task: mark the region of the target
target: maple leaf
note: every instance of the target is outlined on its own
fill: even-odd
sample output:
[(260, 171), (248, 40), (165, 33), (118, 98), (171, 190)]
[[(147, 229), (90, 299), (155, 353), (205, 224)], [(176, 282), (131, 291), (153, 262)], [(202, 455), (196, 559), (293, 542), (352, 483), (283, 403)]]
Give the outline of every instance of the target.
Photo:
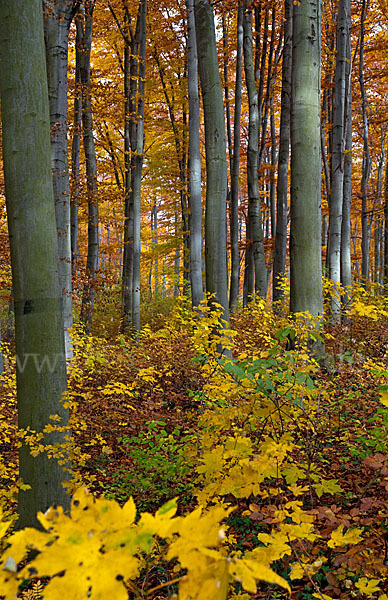
[(343, 546), (347, 544), (357, 544), (363, 539), (361, 535), (364, 530), (359, 528), (354, 528), (350, 529), (343, 535), (344, 526), (341, 524), (338, 528), (331, 533), (331, 537), (328, 543), (328, 547), (333, 548), (339, 546)]
[(244, 589), (255, 594), (257, 589), (256, 580), (267, 581), (265, 582), (276, 584), (287, 589), (290, 593), (291, 591), (289, 584), (280, 576), (268, 567), (255, 561), (247, 559), (237, 559), (236, 561), (231, 563), (229, 569), (230, 572), (235, 579), (241, 582)]
[(355, 586), (359, 589), (361, 593), (366, 595), (370, 597), (376, 592), (380, 589), (379, 585), (379, 580), (375, 579), (369, 579), (365, 577), (361, 577), (355, 584)]

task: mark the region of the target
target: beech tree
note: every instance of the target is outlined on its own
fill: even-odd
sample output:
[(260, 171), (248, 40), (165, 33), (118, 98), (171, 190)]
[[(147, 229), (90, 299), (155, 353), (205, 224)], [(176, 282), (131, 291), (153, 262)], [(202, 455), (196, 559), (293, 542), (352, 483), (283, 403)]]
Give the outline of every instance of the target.
[(199, 129), (200, 125), (198, 79), (198, 64), (193, 0), (187, 0), (187, 66), (188, 89), (189, 105), (189, 178), (190, 238), (190, 274), (192, 301), (193, 307), (197, 307), (203, 298), (202, 269), (202, 216), (201, 193), (201, 162)]
[(273, 271), (273, 301), (276, 302), (282, 297), (282, 292), (279, 286), (282, 278), (285, 274), (287, 245), (287, 227), (288, 223), (287, 204), (289, 161), (290, 129), (291, 80), (292, 58), (292, 20), (293, 4), (292, 0), (285, 0), (284, 46), (283, 51), (281, 105), (281, 110), (279, 140), (278, 176), (277, 181), (276, 224), (276, 230)]
[(239, 239), (239, 174), (241, 142), (241, 134), (240, 130), (241, 124), (242, 84), (243, 50), (243, 15), (244, 11), (243, 0), (239, 0), (237, 22), (236, 74), (235, 87), (234, 119), (233, 138), (233, 147), (231, 171), (230, 214), (231, 265), (229, 306), (232, 311), (236, 309), (239, 292), (240, 278), (240, 255), (238, 243)]
[(293, 6), (292, 90), (291, 101), (291, 220), (290, 243), (290, 309), (292, 313), (308, 311), (314, 318), (323, 315), (321, 252), (321, 241), (320, 237), (321, 223), (320, 215), (321, 199), (320, 113), (320, 7), (319, 0), (311, 0), (307, 2), (301, 2)]
[[(63, 303), (58, 274), (58, 247), (51, 165), (50, 124), (42, 6), (41, 0), (8, 0), (0, 2), (0, 81), (3, 133), (3, 154), (15, 308), (17, 375), (18, 424), (20, 429), (41, 432), (50, 422), (50, 415), (59, 415), (61, 425), (66, 425), (67, 413), (60, 400), (66, 389), (66, 364), (63, 322)], [(53, 502), (68, 507), (68, 499), (62, 484), (67, 479), (62, 466), (44, 451), (35, 456), (31, 455), (28, 445), (24, 443), (19, 451), (20, 477), (30, 489), (20, 489), (18, 508), (20, 526), (35, 524), (37, 511), (45, 511)], [(63, 443), (64, 434), (56, 432), (43, 435), (43, 444)]]
[[(345, 114), (346, 82), (347, 36), (348, 38), (347, 16), (346, 12), (347, 6), (347, 0), (339, 0), (337, 22), (337, 37), (333, 118), (333, 133), (331, 167), (331, 197), (329, 223), (328, 256), (329, 277), (333, 283), (339, 284), (341, 280), (341, 234), (344, 186), (345, 129)], [(334, 322), (339, 321), (341, 316), (341, 299), (338, 293), (332, 292), (331, 299), (332, 318)]]
[(211, 294), (215, 294), (215, 299), (223, 307), (223, 319), (225, 324), (229, 326), (228, 285), (226, 243), (226, 219), (227, 173), (226, 141), (222, 90), (218, 63), (213, 10), (208, 0), (194, 0), (196, 33), (198, 56), (198, 65), (202, 95), (205, 127), (206, 180), (205, 247), (206, 271), (206, 290)]
[(90, 333), (95, 294), (95, 280), (98, 267), (99, 249), (99, 226), (98, 203), (97, 162), (93, 129), (93, 118), (91, 96), (90, 63), (93, 23), (93, 14), (96, 0), (84, 0), (80, 16), (77, 20), (77, 59), (79, 63), (75, 69), (79, 71), (82, 94), (81, 113), (83, 139), (86, 167), (88, 210), (88, 239), (86, 269), (86, 279), (83, 291), (81, 311), (81, 317), (86, 333)]
[(247, 279), (246, 298), (248, 302), (253, 299), (255, 293), (265, 298), (267, 289), (267, 276), (263, 240), (263, 231), (261, 219), (261, 205), (259, 193), (258, 167), (259, 153), (259, 119), (258, 98), (255, 79), (253, 57), (252, 22), (252, 10), (245, 2), (243, 19), (244, 41), (243, 45), (244, 53), (244, 64), (249, 106), (249, 128), (247, 158), (248, 204), (247, 237), (247, 255), (245, 275)]
[(71, 246), (70, 211), (70, 195), (68, 157), (67, 128), (67, 80), (69, 31), (71, 22), (82, 0), (43, 0), (49, 102), (51, 133), (52, 170), (57, 229), (58, 233), (58, 267), (63, 299), (65, 342), (67, 359), (72, 358), (71, 344), (69, 331), (73, 325), (72, 302), (72, 269)]

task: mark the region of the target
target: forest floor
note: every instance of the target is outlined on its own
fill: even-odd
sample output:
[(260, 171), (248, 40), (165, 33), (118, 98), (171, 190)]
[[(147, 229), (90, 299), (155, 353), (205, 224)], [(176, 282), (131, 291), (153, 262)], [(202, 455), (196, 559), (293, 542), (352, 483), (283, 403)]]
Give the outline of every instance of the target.
[[(187, 309), (176, 310), (154, 330), (147, 327), (138, 344), (121, 336), (80, 338), (69, 387), (73, 406), (72, 429), (77, 450), (76, 469), (78, 480), (95, 492), (123, 503), (132, 495), (139, 511), (155, 512), (163, 503), (177, 496), (181, 515), (194, 508), (198, 502), (212, 504), (221, 500), (236, 508), (227, 519), (228, 553), (245, 556), (258, 547), (272, 550), (272, 568), (290, 583), (294, 600), (370, 598), (388, 600), (388, 391), (388, 319), (380, 300), (373, 299), (374, 313), (366, 300), (346, 325), (326, 328), (325, 340), (330, 369), (321, 370), (311, 364), (302, 351), (286, 352), (284, 343), (290, 332), (289, 321), (275, 316), (260, 304), (252, 311), (243, 311), (234, 318), (234, 359), (228, 368), (208, 358), (211, 323), (199, 331)], [(11, 361), (0, 392), (3, 439), (0, 449), (5, 508), (14, 511), (16, 459), (15, 386)], [(288, 598), (288, 593), (273, 585), (259, 583), (256, 595), (233, 587), (229, 598)], [(285, 523), (312, 524), (314, 534), (288, 539), (281, 553), (277, 536)], [(173, 579), (168, 566), (158, 564), (146, 575), (148, 590)], [(258, 486), (246, 475), (245, 466), (259, 464), (263, 464)], [(170, 585), (144, 598), (171, 598), (176, 587)]]

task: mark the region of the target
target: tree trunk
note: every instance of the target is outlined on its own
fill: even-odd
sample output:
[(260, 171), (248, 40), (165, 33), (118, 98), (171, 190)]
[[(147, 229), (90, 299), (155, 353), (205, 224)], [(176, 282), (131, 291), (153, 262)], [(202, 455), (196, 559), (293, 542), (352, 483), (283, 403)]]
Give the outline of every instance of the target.
[[(58, 248), (50, 153), (50, 124), (42, 10), (41, 0), (9, 0), (0, 3), (0, 79), (3, 131), (3, 151), (7, 208), (15, 305), (17, 376), (18, 424), (20, 429), (41, 432), (50, 422), (50, 415), (59, 414), (61, 427), (67, 425), (68, 415), (61, 402), (62, 395), (66, 389), (66, 363), (63, 322), (62, 296), (58, 273)], [(34, 457), (24, 443), (19, 452), (19, 472), (24, 484), (31, 486), (29, 490), (20, 490), (18, 507), (19, 527), (37, 525), (36, 512), (46, 510), (51, 504), (60, 504), (67, 508), (70, 503), (62, 484), (67, 478), (62, 467), (44, 451)], [(64, 433), (54, 432), (44, 435), (42, 442), (45, 446), (64, 442)]]
[[(351, 267), (351, 207), (352, 185), (351, 177), (352, 173), (352, 94), (351, 73), (352, 69), (351, 34), (351, 22), (350, 1), (348, 0), (346, 9), (347, 13), (347, 37), (346, 60), (346, 87), (345, 118), (345, 145), (344, 168), (343, 193), (343, 202), (341, 232), (341, 283), (344, 288), (350, 288), (352, 282)], [(349, 300), (348, 292), (346, 292), (343, 302), (346, 308)]]
[(363, 0), (362, 5), (361, 19), (360, 42), (359, 73), (359, 78), (362, 106), (363, 134), (363, 153), (362, 168), (361, 189), (362, 211), (361, 219), (362, 231), (362, 270), (361, 272), (364, 285), (367, 286), (369, 278), (369, 254), (370, 244), (368, 214), (368, 188), (371, 166), (371, 160), (369, 146), (369, 128), (367, 110), (367, 101), (364, 80), (364, 50), (365, 22), (367, 10), (367, 5), (366, 0)]
[[(243, 21), (244, 37), (244, 63), (249, 105), (249, 125), (247, 161), (248, 197), (248, 227), (247, 250), (248, 256), (247, 267), (248, 271), (247, 300), (252, 300), (255, 292), (262, 297), (266, 297), (267, 287), (267, 277), (263, 239), (263, 232), (261, 218), (261, 206), (259, 193), (258, 170), (259, 124), (258, 99), (254, 74), (252, 30), (252, 9), (245, 7)], [(252, 280), (254, 272), (254, 285)]]
[[(122, 281), (122, 331), (129, 330), (136, 336), (140, 333), (140, 252), (141, 248), (140, 233), (140, 207), (144, 144), (144, 90), (145, 68), (147, 0), (140, 0), (137, 17), (135, 35), (132, 31), (129, 12), (125, 8), (124, 26), (118, 25), (124, 41), (124, 84), (125, 106), (124, 141), (124, 153), (125, 175), (124, 180), (125, 196), (124, 247)], [(117, 23), (117, 18), (110, 4), (108, 3), (110, 9)]]
[(73, 354), (69, 331), (73, 326), (72, 303), (72, 271), (71, 248), (70, 201), (67, 131), (67, 84), (69, 28), (74, 14), (78, 7), (80, 1), (72, 0), (43, 0), (47, 71), (51, 133), (51, 147), (53, 182), (54, 197), (58, 238), (58, 269), (63, 298), (64, 322), (65, 342), (67, 359), (71, 360)]
[(144, 100), (145, 78), (146, 40), (146, 32), (147, 0), (141, 0), (141, 4), (139, 8), (139, 22), (138, 55), (137, 61), (138, 67), (138, 91), (136, 109), (137, 120), (136, 129), (136, 135), (133, 136), (133, 142), (131, 146), (131, 183), (133, 211), (133, 270), (132, 293), (133, 298), (132, 303), (132, 321), (131, 323), (133, 331), (136, 336), (140, 334), (140, 275), (141, 241), (140, 237), (141, 221), (141, 185), (144, 151)]
[(388, 283), (388, 160), (387, 158), (385, 169), (384, 195), (384, 284), (387, 285)]
[(80, 168), (79, 164), (82, 126), (82, 92), (80, 70), (80, 41), (79, 28), (77, 28), (76, 41), (76, 56), (75, 79), (74, 116), (74, 128), (72, 145), (71, 196), (70, 213), (71, 223), (71, 241), (72, 269), (73, 277), (76, 273), (78, 258), (78, 216), (81, 190), (80, 181)]
[(240, 142), (241, 129), (242, 77), (243, 51), (243, 8), (242, 1), (240, 0), (238, 8), (237, 27), (236, 75), (235, 82), (235, 99), (234, 114), (233, 147), (231, 177), (230, 206), (230, 232), (231, 254), (231, 268), (230, 285), (229, 306), (231, 311), (236, 310), (239, 292), (240, 282), (240, 263), (239, 240), (239, 173), (241, 140)]
[(278, 165), (276, 217), (276, 230), (273, 273), (273, 302), (280, 301), (283, 295), (282, 289), (279, 286), (285, 274), (286, 264), (287, 234), (287, 204), (288, 182), (289, 155), (290, 133), (291, 76), (292, 58), (292, 20), (293, 4), (292, 0), (285, 0), (284, 46), (283, 53), (282, 76), (281, 106)]
[(80, 38), (80, 74), (82, 89), (82, 119), (83, 139), (86, 167), (88, 203), (88, 245), (86, 267), (86, 279), (83, 292), (80, 318), (84, 325), (85, 332), (89, 333), (91, 328), (95, 294), (95, 283), (98, 266), (99, 248), (98, 196), (97, 173), (97, 165), (93, 131), (93, 121), (91, 99), (90, 72), (90, 59), (92, 39), (93, 15), (95, 0), (84, 0), (83, 20), (77, 19), (77, 28)]
[[(330, 280), (335, 284), (340, 284), (341, 278), (341, 263), (340, 259), (341, 241), (341, 234), (344, 182), (345, 121), (346, 64), (347, 30), (347, 0), (339, 0), (337, 22), (336, 57), (333, 117), (331, 175), (332, 184), (328, 239), (328, 267)], [(339, 322), (341, 318), (341, 299), (338, 290), (333, 290), (331, 296), (332, 322)]]
[[(290, 246), (290, 312), (295, 313), (308, 311), (315, 320), (323, 315), (321, 255), (321, 226), (320, 213), (321, 191), (320, 120), (320, 11), (319, 0), (310, 0), (294, 5), (293, 25), (292, 75), (291, 126), (291, 223)], [(318, 356), (322, 351), (321, 344), (316, 344), (315, 351)]]
[(199, 108), (198, 75), (198, 65), (195, 29), (194, 6), (193, 0), (187, 0), (188, 38), (188, 59), (187, 66), (189, 109), (189, 181), (190, 243), (190, 271), (192, 304), (193, 308), (197, 307), (203, 298), (202, 269), (202, 216), (201, 193), (201, 162), (199, 129), (200, 125)]
[(215, 301), (222, 306), (224, 326), (229, 327), (228, 288), (226, 245), (226, 208), (227, 186), (227, 164), (224, 113), (222, 91), (217, 55), (213, 9), (207, 0), (194, 0), (198, 63), (204, 111), (206, 167), (207, 176), (205, 230), (206, 288), (210, 294), (215, 294)]

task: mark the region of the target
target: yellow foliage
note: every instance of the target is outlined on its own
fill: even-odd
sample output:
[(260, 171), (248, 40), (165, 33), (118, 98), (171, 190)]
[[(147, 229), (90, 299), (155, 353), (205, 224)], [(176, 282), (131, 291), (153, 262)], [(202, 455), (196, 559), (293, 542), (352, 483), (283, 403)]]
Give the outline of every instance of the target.
[(328, 543), (328, 547), (333, 548), (339, 546), (343, 546), (347, 544), (355, 544), (359, 543), (363, 539), (361, 535), (363, 531), (362, 529), (356, 527), (348, 530), (344, 535), (343, 531), (345, 527), (341, 524), (338, 528), (331, 533), (330, 539)]
[(374, 593), (380, 590), (379, 584), (379, 580), (373, 579), (369, 579), (365, 577), (361, 577), (355, 584), (355, 585), (362, 594), (364, 594), (369, 597), (372, 597)]
[[(86, 598), (104, 600), (108, 598), (127, 600), (128, 594), (124, 583), (136, 579), (145, 556), (158, 555), (155, 536), (165, 539), (169, 544), (166, 553), (166, 560), (177, 559), (181, 569), (186, 569), (186, 574), (179, 577), (179, 599), (186, 600), (226, 599), (231, 578), (240, 581), (247, 592), (256, 592), (256, 581), (264, 581), (282, 586), (290, 591), (288, 583), (268, 566), (268, 561), (261, 563), (253, 556), (249, 558), (228, 558), (224, 544), (225, 534), (220, 522), (234, 509), (217, 505), (205, 510), (200, 507), (185, 516), (176, 517), (176, 501), (169, 502), (153, 515), (144, 513), (136, 523), (136, 508), (132, 498), (122, 507), (116, 502), (100, 498), (96, 499), (84, 489), (79, 489), (73, 498), (70, 516), (66, 515), (61, 508), (50, 508), (44, 515), (40, 513), (38, 517), (44, 531), (27, 528), (13, 534), (8, 540), (9, 546), (0, 559), (0, 588), (6, 600), (13, 600), (22, 581), (31, 577), (50, 577), (49, 581), (41, 592), (43, 600), (60, 600), (65, 594), (75, 600)], [(30, 549), (37, 550), (37, 556), (18, 569), (18, 565), (26, 556)], [(8, 524), (3, 524), (0, 531), (1, 535), (5, 535)]]

